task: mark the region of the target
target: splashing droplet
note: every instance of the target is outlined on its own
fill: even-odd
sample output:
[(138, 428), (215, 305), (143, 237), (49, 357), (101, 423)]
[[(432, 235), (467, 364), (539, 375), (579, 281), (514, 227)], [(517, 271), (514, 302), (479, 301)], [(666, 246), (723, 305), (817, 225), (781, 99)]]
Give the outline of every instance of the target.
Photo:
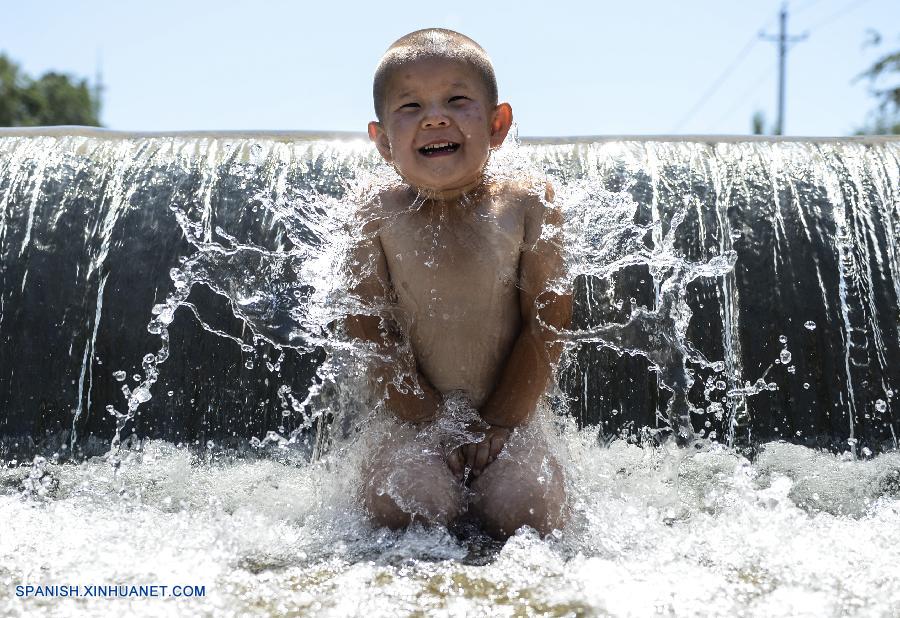
[(126, 372), (119, 370), (121, 371), (117, 371), (112, 374), (115, 379), (120, 382), (121, 382), (125, 380), (127, 376)]
[(779, 358), (780, 362), (787, 365), (791, 362), (792, 356), (791, 352), (787, 349), (783, 349), (780, 353)]
[(816, 325), (815, 322), (811, 321), (807, 321), (804, 323), (804, 327), (809, 330), (812, 331), (816, 329)]
[(152, 396), (148, 389), (144, 387), (137, 387), (132, 393), (133, 399), (140, 403), (144, 403), (150, 400)]
[(163, 325), (169, 325), (174, 319), (175, 307), (165, 304), (157, 304), (151, 309), (151, 313), (157, 316), (156, 320)]
[(784, 335), (780, 335), (779, 338), (779, 342), (783, 344), (787, 343), (787, 337)]
[(875, 407), (878, 412), (885, 412), (887, 409), (887, 405), (885, 401), (881, 399), (877, 399), (875, 403)]

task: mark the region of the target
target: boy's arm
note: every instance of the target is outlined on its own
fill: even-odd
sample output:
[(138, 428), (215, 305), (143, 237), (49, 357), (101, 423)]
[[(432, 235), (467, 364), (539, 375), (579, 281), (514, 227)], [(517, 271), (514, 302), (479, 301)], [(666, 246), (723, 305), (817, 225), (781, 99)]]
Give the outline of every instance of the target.
[(526, 423), (531, 417), (552, 376), (553, 366), (558, 359), (563, 345), (554, 341), (554, 336), (548, 325), (560, 330), (570, 326), (572, 307), (571, 293), (558, 293), (548, 289), (549, 284), (564, 275), (564, 266), (561, 252), (563, 215), (560, 210), (550, 205), (553, 197), (552, 189), (548, 184), (546, 192), (546, 204), (535, 198), (526, 215), (526, 242), (531, 237), (531, 245), (522, 252), (520, 263), (520, 303), (523, 323), (521, 332), (503, 369), (496, 387), (481, 411), (482, 420), (493, 426), (512, 428)]
[[(397, 355), (401, 350), (399, 330), (393, 320), (384, 314), (391, 297), (391, 286), (387, 264), (378, 234), (379, 221), (371, 219), (363, 225), (360, 241), (353, 250), (350, 257), (350, 269), (355, 283), (349, 292), (364, 304), (374, 309), (372, 314), (348, 315), (343, 323), (349, 336), (376, 344), (379, 353), (389, 357)], [(441, 396), (417, 370), (414, 361), (410, 363), (397, 362), (393, 363), (377, 362), (371, 373), (376, 383), (387, 385), (385, 391), (387, 406), (400, 420), (410, 422), (421, 422), (434, 419), (441, 403)], [(415, 372), (422, 395), (417, 393), (410, 377)], [(401, 381), (404, 390), (397, 388), (396, 381)]]

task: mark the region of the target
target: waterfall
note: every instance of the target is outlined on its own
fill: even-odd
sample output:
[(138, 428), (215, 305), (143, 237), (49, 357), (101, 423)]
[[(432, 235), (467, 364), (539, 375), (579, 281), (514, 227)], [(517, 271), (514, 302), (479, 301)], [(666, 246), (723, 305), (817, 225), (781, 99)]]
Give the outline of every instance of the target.
[[(337, 372), (353, 372), (328, 351), (327, 325), (339, 312), (335, 273), (343, 222), (362, 186), (389, 172), (368, 143), (357, 137), (292, 134), (118, 134), (102, 130), (0, 130), (0, 436), (24, 450), (48, 442), (82, 448), (92, 439), (107, 444), (124, 433), (190, 443), (307, 437), (326, 420), (310, 413), (311, 395), (336, 387), (321, 380), (323, 362)], [(566, 218), (567, 261), (577, 306), (559, 372), (561, 408), (605, 441), (674, 430), (743, 447), (777, 439), (855, 452), (897, 447), (900, 358), (900, 139), (811, 140), (626, 138), (521, 142), (504, 146), (491, 165), (547, 175)]]

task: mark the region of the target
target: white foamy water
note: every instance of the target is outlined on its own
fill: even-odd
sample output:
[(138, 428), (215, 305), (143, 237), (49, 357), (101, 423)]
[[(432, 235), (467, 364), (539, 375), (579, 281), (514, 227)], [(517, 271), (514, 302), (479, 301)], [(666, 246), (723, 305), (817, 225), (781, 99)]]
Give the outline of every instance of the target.
[[(159, 442), (145, 444), (142, 455), (132, 452), (117, 472), (100, 457), (78, 465), (45, 464), (43, 482), (29, 483), (32, 465), (6, 468), (0, 477), (0, 614), (14, 616), (55, 615), (306, 615), (329, 616), (463, 615), (896, 616), (900, 610), (900, 549), (895, 538), (900, 526), (900, 453), (887, 453), (868, 460), (851, 460), (783, 443), (769, 443), (752, 463), (726, 447), (714, 445), (704, 449), (650, 448), (615, 442), (609, 447), (597, 447), (590, 432), (567, 434), (571, 519), (567, 527), (543, 540), (525, 528), (501, 546), (475, 534), (462, 540), (445, 529), (414, 527), (401, 533), (372, 528), (355, 501), (355, 460), (345, 452), (310, 465), (283, 455), (254, 460), (192, 455), (188, 449)], [(16, 585), (147, 584), (205, 586), (203, 598), (134, 598), (124, 599), (16, 598)]]

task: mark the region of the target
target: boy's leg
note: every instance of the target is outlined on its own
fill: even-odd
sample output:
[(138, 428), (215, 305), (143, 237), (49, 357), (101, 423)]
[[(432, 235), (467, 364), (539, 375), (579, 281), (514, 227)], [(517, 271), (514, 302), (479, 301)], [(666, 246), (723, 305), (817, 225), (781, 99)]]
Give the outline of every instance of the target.
[(550, 449), (547, 438), (537, 426), (516, 429), (497, 460), (487, 466), (482, 473), (471, 485), (474, 495), (469, 509), (478, 516), (487, 532), (496, 538), (507, 538), (523, 525), (529, 525), (543, 535), (565, 524), (566, 496), (562, 468)]
[(397, 425), (389, 432), (375, 451), (375, 455), (363, 464), (363, 501), (375, 524), (396, 529), (406, 527), (412, 520), (448, 525), (462, 512), (463, 488), (448, 468), (445, 457), (440, 451), (416, 442), (416, 432), (412, 428)]

